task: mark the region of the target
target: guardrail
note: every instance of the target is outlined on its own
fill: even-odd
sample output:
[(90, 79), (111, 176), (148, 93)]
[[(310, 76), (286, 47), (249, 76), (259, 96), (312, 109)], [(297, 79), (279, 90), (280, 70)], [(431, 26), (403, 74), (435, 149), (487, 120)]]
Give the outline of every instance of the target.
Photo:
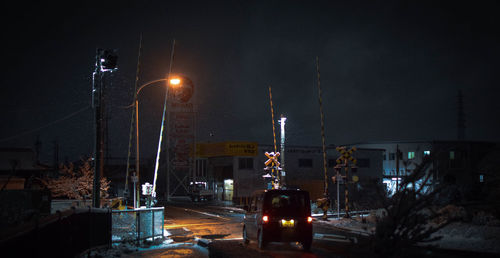
[(155, 207), (151, 208), (128, 209), (124, 210), (112, 210), (112, 242), (140, 241), (150, 238), (163, 237), (164, 233), (164, 207)]

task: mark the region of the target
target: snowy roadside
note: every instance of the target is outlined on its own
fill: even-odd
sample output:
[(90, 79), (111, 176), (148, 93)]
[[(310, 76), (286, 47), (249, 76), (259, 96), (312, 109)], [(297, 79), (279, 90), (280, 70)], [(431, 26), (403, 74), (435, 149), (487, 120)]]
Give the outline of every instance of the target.
[(453, 223), (433, 234), (432, 237), (437, 236), (442, 236), (442, 239), (431, 243), (436, 245), (440, 248), (471, 251), (482, 252), (496, 253), (500, 254), (500, 226), (479, 225), (475, 225), (468, 223), (457, 222), (459, 223)]
[(315, 218), (314, 222), (320, 224), (332, 226), (338, 228), (358, 234), (367, 236), (372, 235), (375, 231), (375, 224), (369, 220), (363, 223), (361, 217), (355, 216), (357, 217), (349, 218), (330, 218), (326, 221), (319, 218)]
[[(435, 245), (439, 248), (466, 251), (481, 252), (496, 253), (500, 254), (500, 226), (496, 225), (478, 225), (471, 223), (458, 222), (450, 224), (435, 233), (430, 237), (441, 236), (440, 240), (429, 243), (430, 244)], [(315, 223), (328, 225), (359, 234), (366, 235), (366, 236), (374, 234), (376, 225), (372, 216), (365, 216), (367, 223), (363, 223), (360, 217), (349, 218), (349, 219), (340, 217), (340, 219), (329, 217), (328, 221), (323, 220), (317, 216), (315, 216)]]
[[(219, 210), (220, 209), (226, 210), (230, 212), (241, 213), (245, 213), (245, 210), (244, 209), (232, 206), (216, 206)], [(215, 206), (211, 206), (214, 207), (215, 207)]]

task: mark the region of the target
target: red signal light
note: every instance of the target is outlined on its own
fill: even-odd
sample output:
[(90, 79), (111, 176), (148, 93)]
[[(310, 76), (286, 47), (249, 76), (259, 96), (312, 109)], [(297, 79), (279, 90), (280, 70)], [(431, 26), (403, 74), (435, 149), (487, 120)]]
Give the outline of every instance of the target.
[(262, 218), (263, 222), (266, 223), (268, 222), (269, 218), (267, 215), (264, 215)]
[(311, 221), (313, 220), (311, 216), (307, 217), (307, 222), (309, 223), (313, 222)]

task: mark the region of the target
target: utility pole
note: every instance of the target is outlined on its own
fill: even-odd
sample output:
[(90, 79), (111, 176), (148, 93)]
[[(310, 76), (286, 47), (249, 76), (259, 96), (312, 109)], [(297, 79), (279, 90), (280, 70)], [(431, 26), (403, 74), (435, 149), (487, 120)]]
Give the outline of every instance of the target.
[(399, 147), (400, 146), (396, 145), (396, 192), (400, 191), (399, 190)]
[(336, 175), (337, 197), (337, 218), (340, 219), (340, 197), (339, 199), (340, 193), (340, 181), (341, 177), (339, 171), (339, 169), (335, 169), (336, 171)]
[(93, 185), (92, 206), (96, 208), (100, 208), (100, 180), (103, 174), (104, 166), (104, 127), (103, 123), (104, 105), (104, 92), (105, 88), (104, 79), (105, 72), (111, 72), (117, 69), (116, 67), (117, 63), (117, 57), (114, 50), (109, 50), (97, 49), (96, 54), (96, 59), (95, 70), (93, 74), (93, 87), (92, 92), (93, 102), (92, 102), (95, 113), (95, 140), (94, 163), (94, 176)]
[[(136, 159), (135, 164), (136, 170), (134, 176), (134, 177), (139, 178), (140, 178), (140, 155), (139, 148), (140, 144), (139, 143), (139, 114), (138, 116), (139, 110), (139, 105), (137, 96), (136, 94), (135, 103), (135, 112), (136, 120), (135, 118), (136, 128)], [(134, 179), (134, 196), (134, 201), (135, 199), (133, 208), (140, 208), (140, 193), (139, 188), (140, 184), (138, 181), (138, 179)]]

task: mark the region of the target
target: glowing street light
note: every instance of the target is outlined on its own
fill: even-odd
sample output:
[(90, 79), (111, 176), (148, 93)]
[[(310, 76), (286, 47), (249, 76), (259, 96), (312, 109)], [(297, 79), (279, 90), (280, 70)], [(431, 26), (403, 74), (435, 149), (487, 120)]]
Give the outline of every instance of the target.
[(169, 79), (171, 80), (169, 81), (171, 85), (173, 85), (177, 86), (181, 83), (181, 79), (179, 78), (171, 78), (173, 79)]

